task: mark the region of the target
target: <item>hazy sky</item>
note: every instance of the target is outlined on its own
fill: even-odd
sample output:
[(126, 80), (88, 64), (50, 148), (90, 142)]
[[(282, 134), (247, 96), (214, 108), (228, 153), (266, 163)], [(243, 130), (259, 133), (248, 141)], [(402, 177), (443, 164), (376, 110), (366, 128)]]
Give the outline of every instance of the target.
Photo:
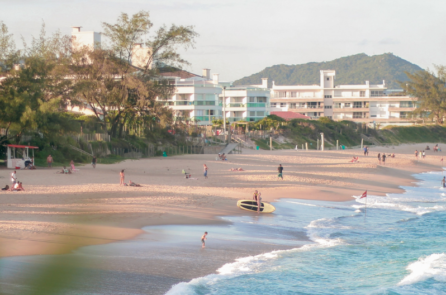
[(10, 32), (14, 34), (19, 46), (21, 36), (28, 40), (32, 35), (38, 36), (42, 20), (46, 23), (49, 34), (59, 29), (65, 34), (70, 34), (72, 26), (82, 26), (85, 31), (102, 31), (101, 22), (114, 22), (122, 11), (131, 14), (144, 10), (150, 11), (152, 21), (156, 27), (162, 24), (193, 25), (199, 34), (195, 48), (184, 51), (183, 55), (192, 65), (185, 69), (201, 75), (201, 68), (210, 68), (212, 73), (220, 73), (220, 80), (234, 80), (258, 72), (266, 67), (278, 64), (297, 64), (332, 60), (340, 57), (361, 53), (372, 55), (390, 52), (424, 68), (432, 68), (432, 64), (446, 64), (446, 0), (378, 0), (374, 1), (362, 0), (230, 0), (220, 1), (206, 0), (6, 0), (0, 0), (0, 18), (9, 28)]

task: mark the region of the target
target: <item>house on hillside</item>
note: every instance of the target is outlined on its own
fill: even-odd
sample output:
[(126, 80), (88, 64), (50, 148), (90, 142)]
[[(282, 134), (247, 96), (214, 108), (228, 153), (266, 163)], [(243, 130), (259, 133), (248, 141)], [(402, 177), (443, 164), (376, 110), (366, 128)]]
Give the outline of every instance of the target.
[(368, 123), (372, 122), (384, 124), (406, 124), (414, 121), (409, 114), (416, 109), (417, 98), (407, 96), (387, 90), (384, 80), (382, 84), (372, 85), (367, 81), (361, 85), (335, 85), (335, 76), (336, 74), (334, 70), (320, 70), (320, 84), (312, 85), (277, 85), (273, 82), (271, 90), (271, 112), (287, 111), (296, 112), (310, 117), (314, 119), (322, 117), (327, 117), (336, 120), (348, 120), (360, 123)]

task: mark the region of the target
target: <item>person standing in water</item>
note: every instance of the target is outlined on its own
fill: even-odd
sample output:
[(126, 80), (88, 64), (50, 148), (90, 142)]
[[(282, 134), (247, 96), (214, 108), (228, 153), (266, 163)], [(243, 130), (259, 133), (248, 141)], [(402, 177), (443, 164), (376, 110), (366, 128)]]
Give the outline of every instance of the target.
[(281, 164), (279, 164), (278, 171), (278, 178), (281, 178), (283, 181), (283, 173), (282, 175), (283, 171), (283, 168)]
[(443, 177), (442, 181), (441, 181), (443, 189), (444, 188), (446, 188), (446, 177)]
[(206, 164), (204, 164), (203, 166), (204, 172), (204, 176), (206, 180), (208, 177), (207, 178), (208, 168)]
[(125, 179), (124, 170), (125, 169), (121, 170), (120, 175), (120, 185), (123, 186), (125, 182), (124, 179)]
[(202, 244), (202, 248), (205, 248), (205, 242), (207, 238), (206, 239), (208, 232), (205, 232), (202, 237), (201, 240)]

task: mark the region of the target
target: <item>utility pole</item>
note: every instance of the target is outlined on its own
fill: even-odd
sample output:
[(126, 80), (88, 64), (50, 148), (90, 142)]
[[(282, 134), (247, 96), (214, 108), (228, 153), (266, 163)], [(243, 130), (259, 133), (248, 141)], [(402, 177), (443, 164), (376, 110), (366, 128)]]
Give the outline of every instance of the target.
[(225, 90), (226, 86), (223, 86), (223, 97), (222, 104), (223, 120), (224, 132), (225, 138), (225, 142), (227, 143), (226, 126), (226, 122), (225, 105)]
[(321, 135), (321, 151), (324, 151), (324, 133), (320, 133)]

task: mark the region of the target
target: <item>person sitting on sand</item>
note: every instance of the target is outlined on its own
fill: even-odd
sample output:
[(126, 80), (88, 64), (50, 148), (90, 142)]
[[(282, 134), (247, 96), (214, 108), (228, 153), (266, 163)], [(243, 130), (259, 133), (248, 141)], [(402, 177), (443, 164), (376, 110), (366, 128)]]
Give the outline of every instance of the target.
[(395, 154), (393, 153), (391, 157), (394, 158), (395, 158)]
[(224, 152), (221, 156), (221, 160), (226, 160), (226, 157)]
[(5, 187), (0, 190), (7, 191), (8, 191), (10, 187), (8, 186), (10, 185), (6, 185)]
[(201, 240), (202, 244), (202, 248), (205, 248), (205, 242), (207, 238), (206, 237), (208, 234), (208, 232), (205, 232), (202, 237)]
[(129, 179), (129, 183), (128, 186), (141, 187), (141, 185), (133, 182), (130, 180)]
[(21, 182), (17, 182), (12, 189), (12, 191), (25, 191), (25, 189), (23, 187)]
[(67, 168), (65, 167), (67, 166), (63, 166), (63, 168), (60, 173), (63, 174), (71, 174), (71, 170)]
[(241, 168), (232, 168), (228, 171), (245, 171)]

